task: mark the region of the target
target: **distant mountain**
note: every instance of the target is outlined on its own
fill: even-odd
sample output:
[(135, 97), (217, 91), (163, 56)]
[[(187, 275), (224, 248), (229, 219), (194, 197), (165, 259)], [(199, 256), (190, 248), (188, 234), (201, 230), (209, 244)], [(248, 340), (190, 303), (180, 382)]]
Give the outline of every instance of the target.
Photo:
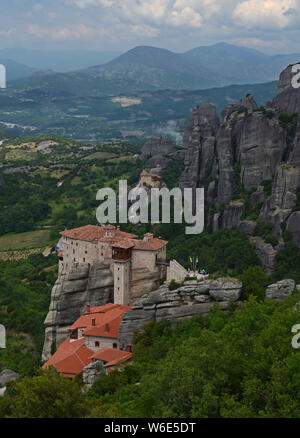
[(265, 81), (272, 81), (277, 79), (281, 72), (288, 64), (300, 61), (300, 54), (280, 55), (270, 56), (262, 53), (256, 50), (223, 43), (219, 43), (212, 46), (203, 46), (190, 50), (182, 55), (187, 61), (200, 67), (204, 65), (210, 70), (226, 78), (231, 82), (236, 80), (236, 83), (257, 83)]
[(273, 81), (277, 79), (281, 71), (287, 64), (300, 62), (300, 54), (270, 56), (255, 50), (222, 43), (211, 46), (202, 46), (181, 54), (175, 53), (165, 49), (147, 46), (138, 46), (103, 65), (97, 65), (67, 73), (56, 73), (50, 69), (46, 69), (46, 73), (35, 75), (10, 83), (9, 87), (15, 91), (34, 90), (39, 94), (52, 95), (65, 97), (69, 94), (86, 97), (90, 96), (97, 97), (145, 91), (166, 90), (201, 90), (231, 85), (254, 84)]
[(37, 70), (27, 65), (14, 61), (10, 59), (2, 58), (0, 55), (0, 64), (3, 64), (6, 68), (7, 76), (7, 80), (13, 80), (27, 77), (33, 74), (33, 73)]
[(212, 46), (202, 46), (181, 54), (175, 53), (168, 50), (147, 46), (138, 46), (115, 59), (105, 65), (92, 67), (86, 71), (93, 76), (116, 81), (133, 80), (136, 84), (137, 89), (203, 89), (234, 84), (258, 83), (276, 80), (284, 67), (289, 64), (300, 61), (300, 54), (270, 56), (255, 50), (223, 43), (219, 43)]
[(32, 66), (37, 70), (53, 70), (57, 72), (69, 72), (86, 68), (96, 64), (105, 64), (120, 55), (120, 52), (116, 51), (102, 51), (76, 50), (34, 50), (13, 48), (15, 49), (4, 49), (0, 50), (0, 58), (5, 58), (13, 60), (20, 63)]
[(168, 50), (147, 46), (139, 46), (127, 52), (103, 66), (96, 66), (89, 69), (90, 74), (112, 80), (122, 80), (127, 79), (134, 80), (139, 88), (147, 89), (152, 88), (189, 89), (195, 89), (208, 88), (216, 86), (223, 86), (229, 83), (227, 79), (224, 79), (223, 75), (211, 70), (204, 65), (196, 64), (192, 61), (187, 60), (183, 55), (174, 53)]

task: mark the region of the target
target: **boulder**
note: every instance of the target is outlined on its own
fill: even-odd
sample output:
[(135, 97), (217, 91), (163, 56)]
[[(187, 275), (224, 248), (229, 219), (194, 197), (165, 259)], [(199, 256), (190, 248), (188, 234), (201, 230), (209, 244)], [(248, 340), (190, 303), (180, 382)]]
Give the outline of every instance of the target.
[(19, 374), (13, 371), (8, 369), (4, 369), (0, 374), (0, 386), (6, 386), (7, 382), (15, 381), (17, 378), (18, 380)]
[(94, 361), (88, 365), (83, 368), (82, 377), (83, 382), (85, 385), (85, 390), (87, 390), (91, 389), (95, 382), (104, 374), (105, 374), (105, 370), (101, 361)]
[(290, 279), (286, 279), (278, 282), (269, 286), (268, 287), (266, 293), (266, 299), (274, 299), (278, 301), (282, 301), (292, 294), (291, 293), (295, 290), (295, 281)]
[(242, 283), (240, 280), (233, 278), (220, 278), (216, 280), (211, 281), (209, 293), (212, 298), (217, 301), (236, 301), (240, 298), (242, 290)]

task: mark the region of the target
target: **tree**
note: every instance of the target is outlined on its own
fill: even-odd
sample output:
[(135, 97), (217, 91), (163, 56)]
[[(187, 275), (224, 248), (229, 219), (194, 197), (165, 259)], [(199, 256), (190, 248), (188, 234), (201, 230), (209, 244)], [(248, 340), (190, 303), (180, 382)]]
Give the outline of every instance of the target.
[(90, 405), (79, 384), (57, 374), (54, 368), (50, 367), (43, 371), (39, 371), (38, 375), (32, 378), (26, 377), (17, 381), (9, 386), (2, 401), (0, 399), (0, 417), (13, 418), (78, 418), (86, 416), (90, 409)]

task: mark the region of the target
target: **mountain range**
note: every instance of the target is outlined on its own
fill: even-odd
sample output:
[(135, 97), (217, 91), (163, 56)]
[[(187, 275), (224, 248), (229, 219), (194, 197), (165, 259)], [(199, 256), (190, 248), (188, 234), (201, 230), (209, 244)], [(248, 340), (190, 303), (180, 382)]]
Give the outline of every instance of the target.
[[(48, 53), (46, 52), (40, 58), (39, 67), (46, 70), (55, 70), (48, 73), (46, 81), (44, 74), (42, 81), (40, 75), (34, 75), (11, 85), (18, 89), (24, 87), (28, 88), (59, 89), (76, 94), (103, 95), (146, 90), (173, 89), (205, 89), (215, 87), (221, 87), (233, 84), (250, 84), (266, 82), (276, 80), (283, 68), (292, 63), (300, 62), (300, 54), (278, 55), (271, 56), (255, 50), (223, 43), (219, 43), (211, 46), (201, 46), (183, 53), (175, 53), (170, 50), (147, 46), (138, 46), (115, 58), (106, 63), (107, 59), (112, 58), (114, 54), (107, 52), (89, 52), (88, 56), (80, 52), (72, 55), (74, 71), (65, 73), (67, 65), (71, 66), (69, 57), (62, 52), (57, 54), (57, 59), (55, 63), (52, 54), (47, 62)], [(25, 51), (22, 58), (17, 52), (17, 58), (23, 61), (34, 62), (32, 55), (26, 57)], [(34, 71), (23, 71), (20, 65), (20, 73), (18, 77), (27, 76)], [(86, 63), (97, 59), (97, 65), (86, 68)], [(8, 80), (17, 78), (8, 73)]]

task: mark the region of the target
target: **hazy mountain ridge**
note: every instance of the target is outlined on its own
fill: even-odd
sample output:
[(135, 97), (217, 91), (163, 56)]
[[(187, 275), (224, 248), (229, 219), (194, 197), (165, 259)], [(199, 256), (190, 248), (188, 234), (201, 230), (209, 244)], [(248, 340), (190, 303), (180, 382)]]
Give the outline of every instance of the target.
[[(288, 64), (299, 62), (300, 54), (280, 55), (269, 56), (256, 50), (230, 45), (223, 42), (212, 46), (201, 46), (183, 53), (175, 53), (169, 50), (148, 46), (137, 46), (107, 63), (102, 65), (101, 63), (104, 58), (99, 56), (99, 62), (95, 65), (88, 68), (83, 68), (67, 73), (57, 73), (49, 74), (47, 80), (42, 79), (36, 75), (14, 82), (11, 86), (16, 89), (31, 88), (59, 89), (73, 94), (97, 96), (148, 90), (172, 89), (177, 90), (195, 90), (219, 87), (235, 84), (249, 84), (267, 82), (276, 80), (281, 72)], [(55, 66), (50, 59), (49, 63), (45, 63), (45, 70), (60, 68), (59, 60)], [(74, 61), (73, 65), (80, 65), (79, 61)], [(81, 51), (77, 55), (80, 59)]]

